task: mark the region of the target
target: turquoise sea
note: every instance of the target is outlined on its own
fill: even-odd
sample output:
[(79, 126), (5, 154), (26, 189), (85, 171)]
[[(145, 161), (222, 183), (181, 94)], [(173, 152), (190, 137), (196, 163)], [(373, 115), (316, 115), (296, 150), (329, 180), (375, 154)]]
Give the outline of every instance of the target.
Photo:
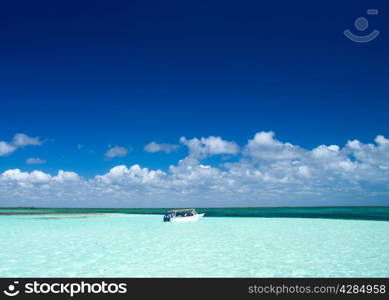
[(178, 224), (162, 222), (162, 210), (117, 210), (91, 209), (87, 210), (29, 209), (0, 209), (0, 277), (7, 277), (389, 277), (389, 207), (328, 208), (276, 208), (198, 209), (199, 212), (206, 212), (206, 217), (197, 222)]

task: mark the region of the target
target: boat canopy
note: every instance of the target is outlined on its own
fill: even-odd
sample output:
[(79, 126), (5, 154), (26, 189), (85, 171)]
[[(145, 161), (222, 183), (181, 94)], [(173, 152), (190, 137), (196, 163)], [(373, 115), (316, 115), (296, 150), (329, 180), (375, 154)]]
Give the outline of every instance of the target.
[(191, 212), (196, 210), (194, 209), (181, 209), (179, 210), (174, 210), (168, 211), (168, 213), (172, 213), (183, 212)]

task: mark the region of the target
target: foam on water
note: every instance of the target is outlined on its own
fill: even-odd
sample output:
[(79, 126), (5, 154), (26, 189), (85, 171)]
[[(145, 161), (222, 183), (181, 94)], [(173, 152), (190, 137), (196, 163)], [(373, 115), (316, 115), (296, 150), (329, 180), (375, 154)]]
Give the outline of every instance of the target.
[(69, 215), (52, 214), (46, 215), (0, 216), (0, 277), (184, 277), (389, 277), (389, 222), (383, 221), (315, 219), (291, 218), (248, 218), (230, 217), (204, 218), (198, 222), (181, 224), (162, 223), (162, 216), (155, 215), (103, 214), (77, 214)]

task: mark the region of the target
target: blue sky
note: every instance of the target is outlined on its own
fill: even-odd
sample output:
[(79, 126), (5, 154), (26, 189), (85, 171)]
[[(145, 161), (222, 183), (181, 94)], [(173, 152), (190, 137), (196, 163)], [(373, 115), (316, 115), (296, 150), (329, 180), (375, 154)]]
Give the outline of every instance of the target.
[[(39, 140), (40, 145), (25, 145), (0, 157), (0, 173), (15, 169), (25, 172), (40, 171), (53, 177), (61, 170), (78, 173), (84, 184), (120, 165), (130, 167), (137, 164), (149, 170), (159, 170), (171, 176), (168, 166), (178, 166), (191, 150), (181, 139), (219, 137), (240, 146), (236, 153), (212, 150), (195, 161), (195, 166), (204, 165), (229, 173), (219, 175), (224, 178), (231, 175), (231, 168), (224, 164), (234, 163), (259, 170), (269, 163), (256, 162), (246, 166), (248, 141), (257, 133), (274, 131), (274, 140), (289, 143), (310, 151), (321, 145), (339, 145), (341, 150), (348, 142), (356, 139), (364, 145), (373, 144), (377, 136), (389, 137), (388, 99), (389, 51), (387, 5), (384, 1), (370, 1), (366, 8), (366, 1), (320, 1), (315, 3), (304, 1), (264, 3), (260, 1), (112, 1), (71, 1), (61, 4), (50, 1), (20, 1), (0, 5), (0, 35), (2, 39), (0, 55), (0, 141), (12, 145), (15, 134), (22, 133)], [(381, 146), (378, 160), (357, 157), (347, 149), (342, 150), (349, 160), (361, 164), (357, 166), (366, 173), (366, 164), (384, 174), (371, 172), (368, 180), (355, 171), (352, 176), (333, 171), (330, 175), (348, 177), (343, 186), (348, 196), (322, 192), (319, 204), (326, 204), (328, 198), (340, 198), (339, 203), (348, 203), (351, 194), (360, 199), (356, 204), (389, 203), (387, 193), (387, 147)], [(131, 201), (127, 195), (115, 196), (115, 203), (104, 199), (95, 205), (90, 198), (93, 189), (89, 188), (84, 203), (69, 202), (70, 195), (50, 202), (35, 190), (23, 192), (23, 197), (14, 195), (4, 196), (0, 203), (7, 205), (26, 203), (63, 206), (142, 206), (141, 200)], [(365, 15), (369, 20), (369, 30), (380, 29), (381, 35), (371, 43), (359, 44), (346, 39), (342, 33), (346, 29), (357, 31), (353, 26), (355, 18)], [(214, 205), (213, 200), (202, 200), (201, 192), (217, 183), (212, 175), (203, 184), (196, 183), (189, 201), (182, 204)], [(231, 192), (231, 205), (247, 204), (247, 198), (254, 199), (254, 205), (272, 205), (255, 196), (255, 189), (249, 189), (242, 199)], [(175, 151), (150, 153), (144, 150), (144, 146), (152, 142), (175, 145)], [(106, 157), (107, 150), (116, 146), (124, 147), (128, 153), (121, 157)], [(164, 206), (174, 203), (159, 197), (154, 190), (156, 201), (144, 205)], [(297, 196), (285, 204), (309, 205), (312, 196), (302, 200)], [(368, 7), (380, 9), (377, 16), (366, 16)], [(28, 158), (39, 158), (44, 164), (27, 164)], [(137, 189), (127, 183), (118, 184), (122, 190)], [(265, 181), (251, 183), (258, 188), (268, 187)], [(282, 205), (281, 196), (273, 196), (274, 203)], [(301, 192), (301, 186), (291, 184), (290, 189)], [(306, 183), (315, 192), (315, 185), (309, 179)], [(355, 179), (363, 192), (355, 190)], [(34, 182), (33, 189), (42, 189), (43, 184), (37, 186)], [(273, 164), (269, 168), (274, 171), (280, 166)], [(376, 182), (376, 176), (381, 176), (384, 182)], [(175, 199), (187, 197), (174, 194)], [(207, 140), (200, 147), (208, 147)]]

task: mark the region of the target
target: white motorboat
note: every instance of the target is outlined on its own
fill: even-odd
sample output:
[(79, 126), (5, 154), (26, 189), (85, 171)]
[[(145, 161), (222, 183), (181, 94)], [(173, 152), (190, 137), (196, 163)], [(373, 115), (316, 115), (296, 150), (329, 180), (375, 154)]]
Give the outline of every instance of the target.
[(198, 214), (195, 210), (196, 209), (183, 209), (181, 210), (174, 210), (166, 212), (164, 216), (164, 222), (191, 222), (199, 220), (199, 219), (205, 215), (205, 213)]

